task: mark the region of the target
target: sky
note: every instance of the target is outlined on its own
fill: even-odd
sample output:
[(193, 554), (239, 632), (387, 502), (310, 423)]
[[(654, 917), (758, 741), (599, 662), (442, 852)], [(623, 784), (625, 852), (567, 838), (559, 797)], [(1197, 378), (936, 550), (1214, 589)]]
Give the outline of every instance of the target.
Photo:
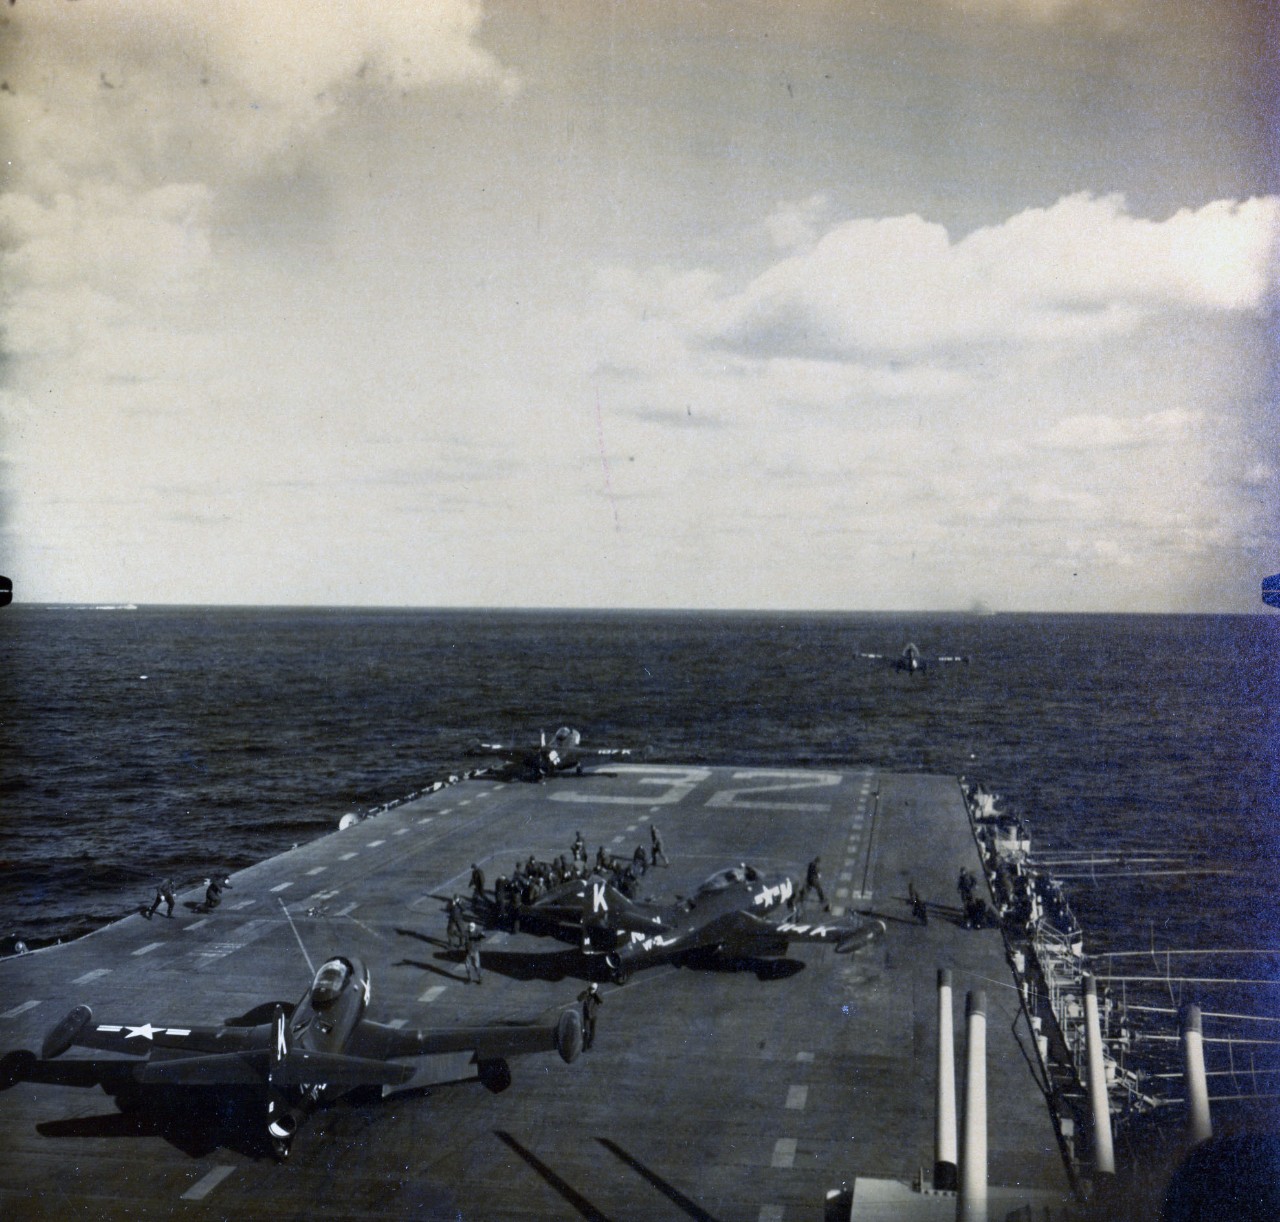
[(1280, 569), (1277, 271), (1280, 236), (1276, 24), (1262, 0), (387, 0), (332, 5), (265, 0), (14, 0), (0, 12), (0, 557), (19, 602), (89, 602), (849, 610), (1258, 612), (1258, 580)]

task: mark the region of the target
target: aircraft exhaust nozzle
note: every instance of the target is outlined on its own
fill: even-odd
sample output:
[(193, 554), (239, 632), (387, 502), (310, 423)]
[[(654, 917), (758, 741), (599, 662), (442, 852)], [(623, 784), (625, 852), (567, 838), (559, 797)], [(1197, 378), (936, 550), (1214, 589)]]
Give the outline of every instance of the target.
[(884, 920), (876, 919), (867, 923), (836, 945), (836, 953), (841, 954), (853, 953), (880, 940), (888, 930)]
[(43, 1043), (41, 1053), (42, 1058), (48, 1060), (56, 1058), (69, 1049), (77, 1038), (92, 1021), (93, 1016), (90, 1007), (86, 1005), (77, 1005), (48, 1034)]
[(578, 1009), (574, 1008), (563, 1011), (558, 1019), (556, 1031), (556, 1047), (562, 1059), (567, 1063), (572, 1063), (583, 1050), (583, 1032), (581, 1018)]
[(282, 1111), (270, 1119), (267, 1126), (269, 1134), (278, 1140), (288, 1140), (296, 1133), (298, 1126), (298, 1118), (291, 1110)]

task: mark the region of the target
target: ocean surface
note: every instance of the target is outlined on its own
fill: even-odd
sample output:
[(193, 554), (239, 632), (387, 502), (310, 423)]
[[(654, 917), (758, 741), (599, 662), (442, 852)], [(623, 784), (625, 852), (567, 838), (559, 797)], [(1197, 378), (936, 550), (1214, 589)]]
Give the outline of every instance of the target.
[[(478, 763), (465, 752), (475, 739), (528, 740), (564, 724), (582, 729), (585, 745), (629, 746), (658, 761), (795, 766), (841, 765), (965, 775), (1001, 795), (1003, 807), (1028, 819), (1039, 852), (1160, 853), (1175, 859), (1152, 877), (1068, 879), (1068, 895), (1092, 950), (1280, 947), (1280, 617), (622, 613), (156, 607), (109, 609), (15, 606), (0, 612), (0, 935), (35, 943), (78, 935), (136, 909), (165, 874), (188, 886), (333, 830), (345, 811), (363, 811)], [(861, 651), (897, 654), (908, 640), (927, 654), (966, 655), (972, 660), (913, 677), (856, 655)], [(1251, 970), (1280, 980), (1280, 958), (1256, 957)], [(1280, 1013), (1280, 986), (1267, 1000)]]

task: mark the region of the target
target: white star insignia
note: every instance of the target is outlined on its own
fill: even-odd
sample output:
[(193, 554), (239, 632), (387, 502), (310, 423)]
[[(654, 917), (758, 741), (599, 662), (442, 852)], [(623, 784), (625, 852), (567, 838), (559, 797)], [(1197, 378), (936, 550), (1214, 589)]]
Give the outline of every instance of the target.
[(164, 1032), (165, 1028), (155, 1028), (149, 1023), (139, 1026), (127, 1026), (125, 1039), (138, 1037), (151, 1040), (156, 1033)]

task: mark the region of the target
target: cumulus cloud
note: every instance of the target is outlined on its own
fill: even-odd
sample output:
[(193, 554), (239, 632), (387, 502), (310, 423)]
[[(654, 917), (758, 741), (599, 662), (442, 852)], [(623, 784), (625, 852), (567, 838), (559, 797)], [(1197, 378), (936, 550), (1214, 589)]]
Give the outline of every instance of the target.
[(846, 221), (828, 230), (811, 248), (773, 264), (740, 292), (694, 302), (689, 313), (705, 340), (761, 355), (815, 353), (853, 358), (869, 353), (917, 354), (964, 345), (1036, 341), (1090, 341), (1129, 332), (1160, 311), (1222, 312), (1260, 309), (1274, 283), (1280, 197), (1217, 201), (1158, 222), (1130, 215), (1121, 196), (1077, 194), (952, 241), (945, 229), (916, 215)]
[(140, 305), (173, 309), (215, 273), (212, 234), (218, 196), (229, 186), (289, 171), (340, 106), (346, 89), (403, 90), (466, 82), (512, 90), (516, 79), (475, 43), (482, 16), (475, 0), (445, 0), (427, 5), (406, 0), (330, 5), (219, 0), (192, 6), (183, 0), (136, 0), (128, 5), (23, 5), (12, 10), (0, 34), (8, 45), (8, 89), (0, 98), (10, 157), (8, 188), (0, 199), (4, 339), (10, 355), (65, 357), (70, 339)]
[(1078, 414), (1065, 417), (1040, 436), (1034, 444), (1047, 448), (1080, 451), (1121, 449), (1158, 445), (1163, 446), (1188, 440), (1202, 424), (1201, 413), (1175, 410), (1146, 413), (1136, 418), (1097, 414)]

